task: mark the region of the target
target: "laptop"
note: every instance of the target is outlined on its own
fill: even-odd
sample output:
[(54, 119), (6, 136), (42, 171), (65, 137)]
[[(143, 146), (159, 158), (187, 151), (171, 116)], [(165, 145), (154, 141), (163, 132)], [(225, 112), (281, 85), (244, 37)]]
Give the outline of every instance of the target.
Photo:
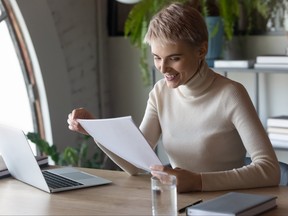
[(64, 191), (95, 186), (107, 184), (111, 183), (111, 181), (97, 176), (95, 176), (79, 170), (80, 169), (69, 167), (63, 167), (54, 169), (46, 170), (41, 170), (36, 160), (28, 141), (26, 136), (22, 130), (5, 125), (0, 125), (0, 154), (3, 158), (6, 165), (11, 175), (16, 179), (49, 193)]

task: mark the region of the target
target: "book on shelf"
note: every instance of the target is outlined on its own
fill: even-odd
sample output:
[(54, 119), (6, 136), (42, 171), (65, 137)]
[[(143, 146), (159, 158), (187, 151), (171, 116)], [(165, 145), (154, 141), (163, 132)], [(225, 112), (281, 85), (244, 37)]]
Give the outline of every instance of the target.
[[(3, 159), (1, 155), (0, 156), (0, 178), (2, 178), (10, 176), (9, 170), (7, 168)], [(48, 166), (48, 157), (46, 156), (35, 156), (36, 159), (38, 164), (41, 168), (44, 167)]]
[(214, 68), (252, 68), (254, 66), (255, 60), (215, 60), (214, 63)]
[(217, 197), (210, 200), (205, 201), (201, 203), (187, 208), (187, 216), (202, 215), (207, 215), (211, 216), (214, 215), (229, 216), (258, 215), (271, 209), (277, 207), (276, 201), (277, 197), (272, 195), (264, 195), (252, 194), (236, 192), (230, 192), (223, 195)]
[(268, 133), (268, 137), (273, 140), (278, 140), (287, 141), (288, 143), (288, 134), (273, 133)]
[(267, 130), (268, 133), (285, 134), (288, 134), (288, 127), (268, 127)]
[(286, 115), (279, 115), (281, 116), (277, 116), (269, 117), (267, 120), (267, 128), (272, 127), (288, 127), (288, 116)]
[(254, 66), (255, 69), (288, 69), (288, 63), (286, 64), (270, 63), (272, 64), (268, 63), (255, 63)]
[(260, 56), (257, 56), (256, 59), (256, 63), (273, 64), (288, 64), (288, 56), (286, 55), (264, 55)]

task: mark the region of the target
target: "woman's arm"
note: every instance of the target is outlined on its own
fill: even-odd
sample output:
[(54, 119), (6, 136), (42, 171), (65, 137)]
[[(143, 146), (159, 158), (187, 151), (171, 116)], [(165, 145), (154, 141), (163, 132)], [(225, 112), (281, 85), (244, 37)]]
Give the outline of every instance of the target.
[(228, 109), (224, 111), (227, 113), (227, 121), (231, 121), (237, 130), (246, 149), (252, 160), (252, 164), (228, 171), (201, 173), (202, 179), (202, 190), (206, 191), (217, 190), (251, 188), (271, 186), (275, 186), (279, 184), (280, 176), (280, 170), (278, 161), (275, 152), (264, 128), (245, 88), (240, 84), (231, 89), (229, 89), (225, 107)]

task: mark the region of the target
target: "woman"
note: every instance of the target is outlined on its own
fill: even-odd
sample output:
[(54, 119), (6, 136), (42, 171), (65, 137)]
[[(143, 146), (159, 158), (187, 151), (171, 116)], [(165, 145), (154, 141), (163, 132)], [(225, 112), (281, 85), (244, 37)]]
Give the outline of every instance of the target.
[[(160, 171), (175, 175), (177, 179), (177, 192), (223, 190), (272, 186), (279, 185), (280, 172), (279, 165), (275, 153), (247, 92), (241, 84), (217, 74), (208, 67), (205, 61), (208, 44), (208, 35), (205, 21), (198, 11), (186, 4), (173, 3), (156, 14), (151, 21), (144, 41), (151, 46), (155, 66), (165, 78), (158, 81), (150, 93), (144, 117), (139, 129), (154, 149), (161, 134), (162, 142), (170, 161), (172, 168), (161, 166), (151, 166), (152, 175)], [(69, 128), (75, 131), (86, 133), (77, 122), (76, 118), (94, 118), (89, 112), (83, 109), (75, 109), (68, 117)], [(103, 150), (122, 168), (130, 174), (136, 174), (138, 170), (100, 145)], [(244, 166), (244, 159), (247, 152), (253, 160), (250, 165)]]

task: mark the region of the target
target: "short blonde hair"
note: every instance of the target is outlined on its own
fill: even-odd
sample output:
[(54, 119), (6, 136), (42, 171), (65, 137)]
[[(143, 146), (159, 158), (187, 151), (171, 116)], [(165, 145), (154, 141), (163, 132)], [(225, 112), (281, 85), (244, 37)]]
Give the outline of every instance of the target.
[(150, 45), (155, 40), (163, 44), (168, 43), (175, 43), (180, 40), (183, 40), (188, 42), (195, 46), (200, 46), (204, 42), (208, 42), (208, 34), (207, 27), (205, 21), (200, 13), (194, 8), (188, 4), (176, 3), (172, 3), (161, 10), (155, 15), (154, 15), (149, 24), (148, 30), (144, 38), (144, 42)]

